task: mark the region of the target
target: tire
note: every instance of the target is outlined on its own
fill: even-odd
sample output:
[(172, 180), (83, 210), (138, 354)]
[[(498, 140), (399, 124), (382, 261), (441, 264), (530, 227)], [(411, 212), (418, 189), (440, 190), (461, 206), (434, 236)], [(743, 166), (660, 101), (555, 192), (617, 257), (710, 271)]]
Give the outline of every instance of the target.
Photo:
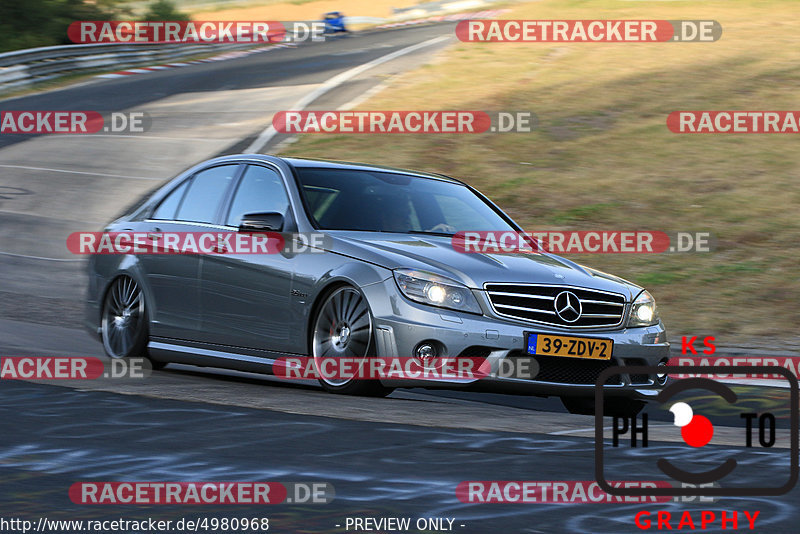
[[(635, 416), (646, 406), (646, 402), (622, 397), (612, 397), (604, 399), (603, 410), (603, 416), (631, 417)], [(595, 401), (594, 397), (561, 397), (561, 401), (569, 413), (584, 415), (595, 415)]]
[(149, 340), (148, 317), (144, 294), (139, 285), (133, 278), (123, 275), (114, 280), (108, 290), (104, 299), (101, 317), (101, 337), (106, 354), (112, 359), (133, 358), (147, 358), (153, 369), (161, 369), (167, 364), (151, 360), (147, 352), (147, 345)]
[[(315, 367), (319, 373), (322, 358), (335, 357), (365, 358), (374, 353), (373, 319), (365, 298), (356, 288), (347, 285), (334, 288), (322, 299), (312, 324), (310, 345)], [(391, 393), (392, 389), (382, 386), (378, 380), (336, 379), (322, 377), (320, 372), (319, 383), (328, 392), (340, 394), (376, 397), (382, 397)]]

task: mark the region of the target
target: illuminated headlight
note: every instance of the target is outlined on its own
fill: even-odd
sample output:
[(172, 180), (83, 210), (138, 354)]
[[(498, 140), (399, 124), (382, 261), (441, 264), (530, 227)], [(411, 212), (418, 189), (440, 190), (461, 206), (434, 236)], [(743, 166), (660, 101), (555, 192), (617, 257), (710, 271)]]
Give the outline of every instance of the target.
[(631, 309), (630, 317), (628, 323), (628, 327), (650, 326), (658, 323), (659, 319), (655, 301), (653, 297), (647, 291), (643, 291), (633, 302)]
[(402, 293), (411, 300), (433, 306), (471, 313), (481, 314), (482, 312), (478, 303), (471, 291), (464, 285), (450, 279), (431, 273), (406, 269), (395, 269), (393, 273), (398, 286)]

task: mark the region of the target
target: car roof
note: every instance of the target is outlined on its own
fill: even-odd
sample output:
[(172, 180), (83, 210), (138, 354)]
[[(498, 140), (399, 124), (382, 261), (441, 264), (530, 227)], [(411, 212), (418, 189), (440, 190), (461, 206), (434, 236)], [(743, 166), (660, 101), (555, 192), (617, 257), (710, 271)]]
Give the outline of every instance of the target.
[(460, 180), (441, 174), (424, 172), (379, 165), (368, 164), (330, 160), (305, 158), (296, 158), (282, 157), (281, 159), (293, 167), (298, 168), (314, 168), (337, 169), (366, 171), (387, 172), (391, 172), (450, 182), (464, 185)]
[(381, 172), (390, 172), (431, 179), (467, 186), (466, 182), (438, 173), (430, 173), (386, 166), (333, 160), (308, 158), (286, 157), (264, 154), (242, 153), (244, 154), (231, 154), (207, 160), (186, 172), (192, 172), (201, 167), (231, 162), (243, 162), (255, 160), (275, 163), (281, 161), (293, 168), (336, 169)]

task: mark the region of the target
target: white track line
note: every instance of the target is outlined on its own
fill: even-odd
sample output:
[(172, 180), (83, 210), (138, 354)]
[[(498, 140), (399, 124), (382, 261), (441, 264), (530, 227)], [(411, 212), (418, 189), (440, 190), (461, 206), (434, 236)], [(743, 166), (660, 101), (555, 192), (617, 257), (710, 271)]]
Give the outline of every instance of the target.
[(0, 251), (0, 255), (22, 258), (40, 260), (59, 262), (78, 262), (85, 261), (85, 258), (79, 259), (64, 259), (44, 257), (28, 255), (12, 253)]
[[(443, 41), (452, 37), (446, 34), (393, 52), (343, 72), (331, 78), (316, 89), (302, 98), (289, 109), (293, 111), (301, 111), (312, 102), (324, 94), (365, 71), (384, 63), (417, 50)], [(249, 153), (257, 153), (278, 133), (271, 124), (247, 148), (244, 152)]]
[(13, 168), (27, 170), (32, 170), (61, 173), (85, 175), (116, 178), (146, 180), (163, 180), (166, 178), (160, 177), (152, 177), (132, 176), (111, 174), (80, 171), (58, 169), (16, 165), (0, 164), (0, 168)]

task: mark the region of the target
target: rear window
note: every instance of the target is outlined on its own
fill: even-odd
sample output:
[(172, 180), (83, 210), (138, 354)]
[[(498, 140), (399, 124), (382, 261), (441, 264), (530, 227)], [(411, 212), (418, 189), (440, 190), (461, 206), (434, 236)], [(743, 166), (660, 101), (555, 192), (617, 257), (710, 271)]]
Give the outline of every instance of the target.
[(167, 196), (154, 211), (151, 217), (152, 219), (167, 220), (171, 220), (175, 218), (175, 215), (189, 183), (189, 180), (186, 180), (171, 192)]
[(176, 219), (182, 221), (206, 223), (211, 223), (215, 222), (218, 210), (226, 192), (232, 183), (239, 165), (237, 164), (219, 166), (201, 171), (195, 175), (183, 200), (179, 207)]

